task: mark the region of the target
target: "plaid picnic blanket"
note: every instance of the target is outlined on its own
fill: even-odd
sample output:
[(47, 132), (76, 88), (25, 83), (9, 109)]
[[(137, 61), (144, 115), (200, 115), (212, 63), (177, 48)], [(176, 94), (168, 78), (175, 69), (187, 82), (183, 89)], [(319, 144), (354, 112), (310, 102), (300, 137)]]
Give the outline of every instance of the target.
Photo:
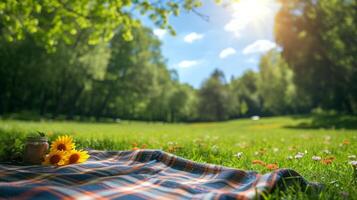
[(0, 199), (131, 199), (135, 200), (144, 199), (254, 199), (277, 188), (281, 188), (293, 180), (305, 188), (309, 183), (302, 178), (298, 173), (292, 170), (282, 169), (263, 175), (250, 171), (245, 171), (214, 165), (198, 163), (157, 150), (137, 150), (135, 151), (90, 151), (91, 158), (85, 163), (59, 167), (49, 166), (19, 166), (0, 164)]

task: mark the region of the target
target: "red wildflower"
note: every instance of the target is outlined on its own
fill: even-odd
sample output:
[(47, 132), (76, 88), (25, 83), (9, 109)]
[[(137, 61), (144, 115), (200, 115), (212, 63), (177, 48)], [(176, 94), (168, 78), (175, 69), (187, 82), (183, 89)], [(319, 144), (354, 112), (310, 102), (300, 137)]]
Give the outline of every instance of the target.
[(322, 162), (322, 163), (327, 165), (332, 164), (333, 160), (331, 159), (324, 159), (320, 161)]
[(267, 163), (266, 168), (270, 170), (274, 170), (279, 168), (277, 164), (268, 164)]
[(253, 159), (252, 164), (256, 164), (264, 166), (267, 164), (263, 161), (259, 160), (254, 160)]

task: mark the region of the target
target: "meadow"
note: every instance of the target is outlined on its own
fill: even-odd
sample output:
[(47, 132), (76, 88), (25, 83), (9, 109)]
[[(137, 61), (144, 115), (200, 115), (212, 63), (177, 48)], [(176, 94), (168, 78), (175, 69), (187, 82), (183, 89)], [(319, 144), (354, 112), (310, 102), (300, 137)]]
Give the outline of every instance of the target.
[(268, 199), (277, 197), (287, 199), (356, 199), (357, 194), (356, 173), (349, 161), (356, 160), (357, 150), (357, 130), (355, 126), (356, 117), (340, 117), (331, 121), (327, 118), (318, 120), (311, 117), (281, 117), (263, 118), (259, 120), (243, 119), (224, 122), (200, 123), (179, 123), (175, 124), (126, 121), (115, 123), (96, 123), (65, 121), (34, 121), (0, 120), (0, 161), (6, 161), (20, 159), (25, 135), (39, 131), (45, 132), (52, 139), (60, 134), (72, 135), (80, 148), (86, 148), (116, 150), (127, 150), (140, 148), (159, 149), (196, 161), (222, 165), (245, 170), (252, 170), (264, 173), (273, 170), (259, 164), (252, 164), (258, 160), (282, 168), (290, 168), (296, 170), (308, 180), (324, 184), (324, 190), (318, 196), (300, 192), (289, 192), (285, 194), (276, 194), (265, 197)]

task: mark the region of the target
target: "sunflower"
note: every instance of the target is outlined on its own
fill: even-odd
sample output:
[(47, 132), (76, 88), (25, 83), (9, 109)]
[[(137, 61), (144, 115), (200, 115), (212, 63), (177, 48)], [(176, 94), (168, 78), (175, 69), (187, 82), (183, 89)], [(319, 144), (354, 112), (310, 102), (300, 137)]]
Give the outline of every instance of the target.
[(51, 151), (71, 151), (69, 150), (75, 149), (75, 143), (74, 145), (72, 137), (68, 136), (59, 136), (53, 143), (52, 141), (51, 147)]
[(56, 165), (60, 166), (65, 164), (66, 160), (65, 152), (61, 151), (53, 151), (51, 152), (45, 156), (44, 161), (42, 164), (45, 165)]
[(67, 156), (66, 163), (67, 164), (73, 164), (85, 162), (89, 157), (88, 153), (87, 151), (77, 150), (71, 150), (71, 151), (67, 153), (66, 158)]

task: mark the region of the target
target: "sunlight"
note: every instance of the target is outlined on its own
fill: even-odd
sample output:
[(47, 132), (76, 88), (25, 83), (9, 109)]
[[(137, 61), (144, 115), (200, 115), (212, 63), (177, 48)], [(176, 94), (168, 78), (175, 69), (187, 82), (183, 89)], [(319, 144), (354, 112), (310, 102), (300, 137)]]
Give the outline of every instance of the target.
[(234, 15), (241, 17), (241, 18), (246, 20), (253, 21), (261, 20), (270, 13), (269, 5), (271, 1), (267, 0), (242, 0), (237, 3), (233, 4)]
[(267, 20), (271, 19), (271, 18), (274, 13), (273, 9), (277, 6), (273, 0), (240, 0), (239, 2), (231, 4), (232, 15), (232, 19), (225, 25), (224, 29), (229, 32), (233, 32), (236, 37), (241, 37), (243, 32), (248, 26), (253, 27), (256, 32), (261, 32), (267, 28)]

